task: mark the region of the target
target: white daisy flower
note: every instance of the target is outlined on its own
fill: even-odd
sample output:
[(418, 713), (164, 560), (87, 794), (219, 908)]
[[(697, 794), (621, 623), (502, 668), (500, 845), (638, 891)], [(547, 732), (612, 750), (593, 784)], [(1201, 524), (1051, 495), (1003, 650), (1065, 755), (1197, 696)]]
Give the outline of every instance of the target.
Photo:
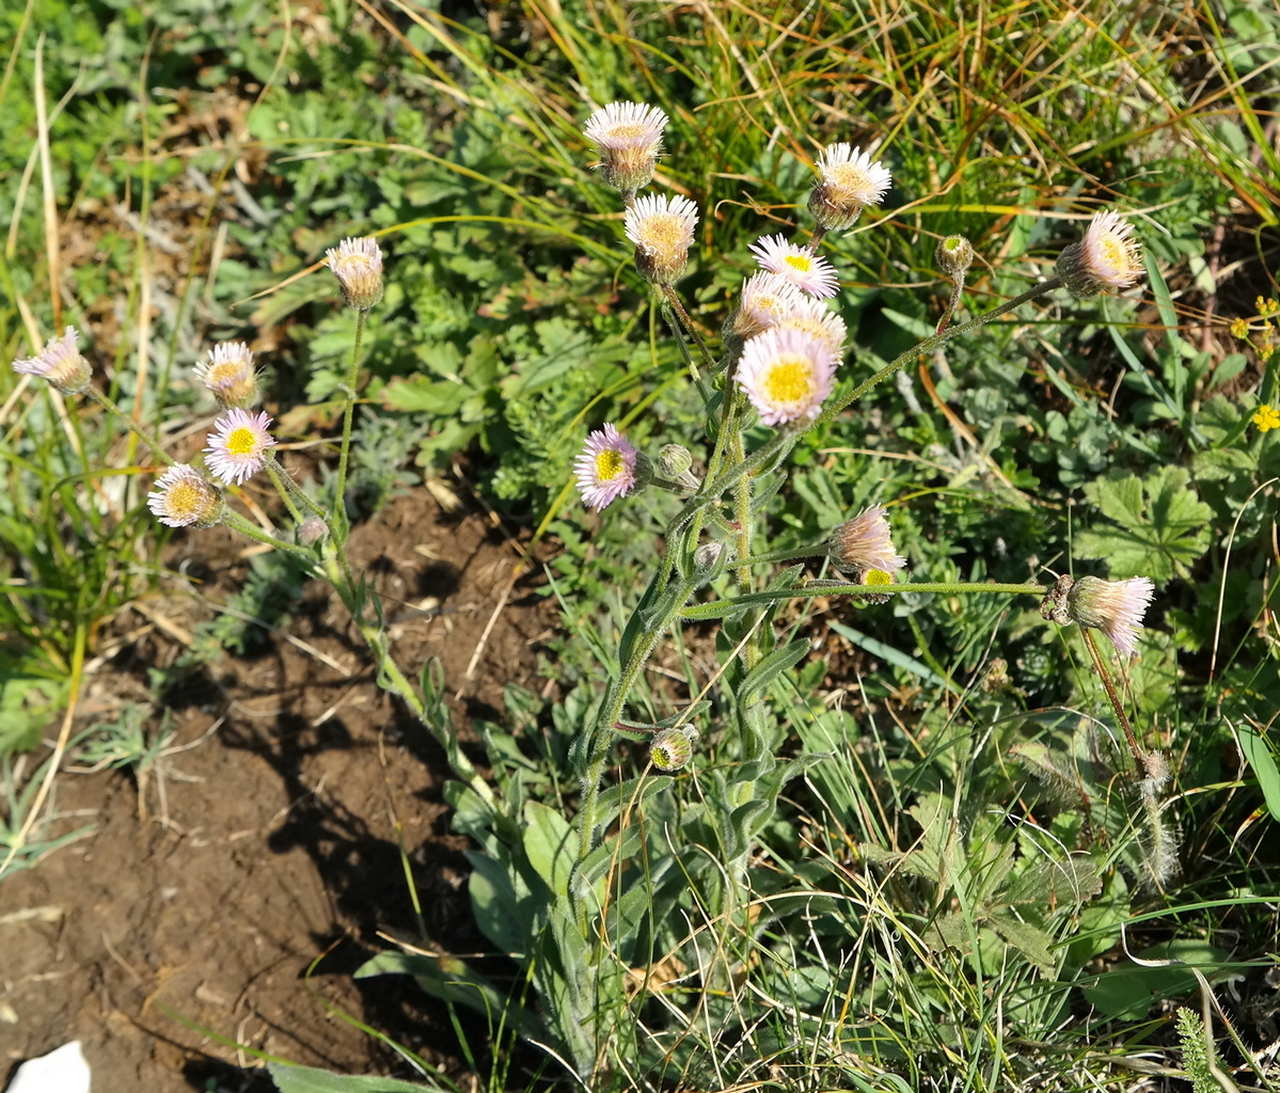
[(759, 266), (763, 269), (781, 276), (801, 291), (818, 298), (828, 298), (835, 295), (838, 287), (838, 279), (834, 269), (827, 260), (803, 247), (790, 243), (780, 234), (762, 237), (750, 246)]
[(664, 112), (651, 105), (632, 102), (613, 102), (594, 112), (584, 127), (584, 135), (596, 145), (600, 155), (602, 172), (608, 184), (625, 193), (633, 193), (651, 180), (660, 149), (661, 141), (668, 119)]
[(383, 293), (383, 255), (377, 242), (372, 237), (344, 238), (337, 248), (326, 249), (326, 264), (337, 278), (349, 306), (358, 311), (368, 311), (378, 303)]
[(92, 377), (91, 366), (78, 350), (79, 335), (74, 327), (67, 326), (62, 336), (50, 339), (36, 356), (15, 360), (12, 365), (14, 372), (43, 378), (63, 394), (78, 394), (88, 387)]
[(214, 477), (225, 484), (241, 484), (265, 466), (271, 448), (277, 443), (268, 431), (272, 420), (265, 412), (252, 414), (242, 409), (234, 409), (217, 418), (214, 423), (215, 429), (207, 438), (208, 444), (205, 450), (206, 464)]
[(219, 343), (210, 351), (208, 360), (195, 366), (194, 372), (197, 379), (219, 402), (225, 408), (246, 408), (257, 402), (259, 393), (253, 355), (246, 343), (242, 342)]
[(1112, 211), (1104, 211), (1093, 217), (1082, 240), (1065, 248), (1058, 259), (1057, 270), (1067, 288), (1077, 297), (1084, 297), (1129, 286), (1138, 280), (1142, 272), (1142, 254), (1139, 242), (1132, 237), (1133, 225)]
[(821, 227), (828, 229), (845, 229), (854, 223), (866, 205), (879, 205), (891, 184), (891, 173), (882, 163), (872, 160), (869, 154), (847, 143), (842, 142), (826, 146), (817, 160), (819, 179), (810, 195), (809, 208)]
[(582, 450), (575, 460), (574, 470), (577, 486), (584, 504), (593, 510), (598, 512), (615, 500), (631, 492), (636, 486), (636, 467), (638, 452), (611, 423), (606, 423), (602, 428), (589, 434)]
[(823, 340), (813, 335), (796, 330), (772, 329), (749, 339), (744, 346), (735, 379), (766, 424), (777, 425), (796, 421), (807, 422), (817, 417), (822, 403), (832, 391), (837, 357)]
[(818, 338), (824, 342), (833, 354), (839, 356), (843, 349), (847, 332), (846, 324), (838, 314), (830, 309), (824, 301), (803, 297), (795, 307), (779, 321), (776, 328), (798, 330)]

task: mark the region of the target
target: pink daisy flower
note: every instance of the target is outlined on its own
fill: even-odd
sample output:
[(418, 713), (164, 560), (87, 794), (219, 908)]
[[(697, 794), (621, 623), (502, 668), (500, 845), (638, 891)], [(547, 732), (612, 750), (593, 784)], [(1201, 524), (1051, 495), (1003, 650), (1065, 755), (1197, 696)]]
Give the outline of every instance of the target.
[(744, 344), (735, 379), (766, 424), (774, 425), (814, 420), (832, 389), (837, 357), (821, 339), (803, 331), (772, 329), (753, 337)]
[(879, 571), (889, 575), (891, 580), (878, 583), (892, 583), (892, 575), (906, 566), (906, 558), (896, 553), (891, 538), (891, 531), (882, 506), (876, 505), (866, 509), (857, 516), (836, 528), (832, 534), (829, 546), (830, 556), (839, 568), (862, 575), (872, 571)]
[(841, 355), (847, 332), (846, 325), (841, 317), (820, 300), (803, 297), (794, 308), (778, 322), (777, 330), (794, 329), (813, 336), (824, 342), (835, 355)]
[(197, 379), (219, 402), (225, 408), (246, 408), (256, 402), (258, 397), (258, 387), (253, 355), (246, 343), (242, 342), (219, 343), (210, 351), (208, 360), (195, 366), (194, 372)]
[(761, 237), (749, 247), (756, 256), (758, 265), (764, 270), (779, 275), (801, 291), (818, 298), (828, 298), (835, 295), (838, 287), (838, 280), (835, 270), (827, 260), (803, 247), (789, 243), (781, 234)]
[(265, 412), (252, 414), (242, 409), (234, 409), (217, 418), (214, 423), (215, 429), (207, 438), (208, 446), (204, 449), (207, 466), (214, 477), (225, 484), (241, 484), (264, 467), (271, 450), (277, 443), (268, 431), (272, 420)]
[(636, 486), (636, 473), (637, 451), (612, 423), (607, 423), (600, 429), (589, 433), (581, 453), (575, 459), (574, 470), (577, 486), (584, 504), (597, 513), (618, 498), (629, 494)]

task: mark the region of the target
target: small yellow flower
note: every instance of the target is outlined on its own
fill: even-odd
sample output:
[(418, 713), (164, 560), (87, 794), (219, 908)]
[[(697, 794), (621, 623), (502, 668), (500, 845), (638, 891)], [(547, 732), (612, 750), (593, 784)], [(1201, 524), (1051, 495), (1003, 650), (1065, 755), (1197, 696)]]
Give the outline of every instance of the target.
[(1245, 340), (1248, 335), (1249, 329), (1247, 321), (1244, 318), (1238, 317), (1230, 323), (1230, 332), (1232, 336), (1238, 340)]
[(1251, 421), (1257, 427), (1259, 431), (1264, 433), (1280, 427), (1280, 412), (1269, 404), (1261, 404), (1252, 416)]
[(1255, 306), (1259, 316), (1265, 319), (1280, 313), (1280, 300), (1273, 298), (1267, 299), (1259, 295), (1255, 301)]

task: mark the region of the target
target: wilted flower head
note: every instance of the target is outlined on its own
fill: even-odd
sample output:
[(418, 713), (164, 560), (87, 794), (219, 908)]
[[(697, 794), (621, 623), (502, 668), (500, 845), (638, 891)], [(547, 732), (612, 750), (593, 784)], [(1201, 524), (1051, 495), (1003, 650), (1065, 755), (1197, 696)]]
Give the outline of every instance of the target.
[(826, 298), (836, 295), (838, 280), (835, 270), (825, 258), (803, 247), (789, 243), (781, 234), (761, 237), (748, 248), (756, 255), (758, 265), (764, 270), (777, 274), (805, 293), (818, 298)]
[(161, 523), (170, 527), (200, 526), (207, 527), (217, 523), (221, 517), (224, 505), (221, 495), (209, 482), (192, 467), (186, 464), (175, 464), (167, 469), (155, 482), (152, 490), (147, 496), (148, 507)]
[(784, 318), (798, 309), (807, 298), (786, 279), (775, 273), (759, 272), (744, 281), (738, 307), (725, 327), (725, 335), (746, 339), (775, 326)]
[(633, 202), (625, 213), (625, 234), (634, 245), (637, 267), (645, 278), (657, 284), (671, 284), (684, 270), (698, 217), (697, 206), (688, 198), (678, 195), (674, 197), (647, 195)]
[(1057, 272), (1070, 292), (1076, 297), (1085, 297), (1131, 285), (1139, 279), (1142, 271), (1141, 245), (1132, 236), (1132, 225), (1114, 212), (1106, 211), (1094, 215), (1081, 241), (1065, 247), (1057, 261)]
[(349, 306), (360, 311), (368, 311), (378, 303), (383, 294), (383, 281), (382, 272), (383, 256), (378, 244), (372, 237), (344, 238), (337, 248), (326, 249), (326, 263), (338, 280)]
[(632, 102), (613, 102), (594, 112), (584, 126), (584, 135), (596, 145), (601, 158), (602, 173), (607, 183), (623, 193), (633, 193), (648, 183), (652, 177), (668, 118), (663, 111), (650, 105)]
[(194, 371), (197, 379), (218, 401), (224, 408), (246, 408), (257, 402), (259, 395), (258, 385), (253, 356), (247, 344), (243, 342), (220, 343), (210, 352), (208, 361), (197, 364)]
[(655, 736), (650, 745), (650, 758), (656, 768), (665, 772), (680, 770), (688, 764), (701, 734), (690, 726), (677, 726), (661, 730)]
[(781, 330), (794, 329), (811, 335), (824, 342), (833, 353), (839, 356), (843, 349), (847, 331), (843, 319), (822, 301), (810, 298), (802, 298), (795, 307), (778, 322), (777, 328)]
[(1154, 592), (1153, 582), (1144, 576), (1117, 581), (1108, 581), (1093, 577), (1085, 577), (1075, 580), (1067, 574), (1060, 577), (1041, 605), (1041, 616), (1064, 625), (1072, 623), (1102, 630), (1123, 656), (1133, 656), (1137, 650), (1137, 634)]
[(583, 448), (573, 464), (578, 489), (585, 505), (598, 512), (615, 500), (630, 493), (637, 484), (637, 451), (612, 423), (607, 423), (600, 429), (589, 433)]
[(821, 338), (798, 330), (773, 329), (756, 336), (745, 342), (735, 379), (766, 424), (777, 425), (792, 422), (807, 422), (817, 417), (822, 403), (831, 392), (838, 357)]
[(35, 357), (15, 360), (12, 365), (14, 372), (42, 377), (64, 394), (76, 394), (86, 389), (91, 381), (92, 368), (77, 349), (79, 336), (75, 328), (68, 326), (60, 337), (51, 338)]
[(831, 230), (847, 228), (855, 222), (865, 206), (880, 204), (891, 183), (891, 172), (880, 162), (871, 160), (871, 156), (847, 143), (836, 143), (826, 147), (817, 160), (819, 178), (810, 195), (809, 210), (822, 228)]
[(259, 471), (266, 463), (270, 450), (277, 443), (268, 431), (272, 420), (264, 411), (254, 415), (242, 409), (234, 409), (217, 418), (214, 423), (215, 429), (207, 438), (208, 444), (205, 449), (206, 463), (213, 475), (225, 484), (240, 484)]
[(829, 556), (838, 568), (855, 573), (861, 582), (870, 585), (893, 583), (892, 575), (905, 567), (907, 559), (895, 552), (891, 537), (891, 531), (882, 506), (875, 505), (866, 509), (854, 518), (837, 527), (832, 533), (828, 547)]

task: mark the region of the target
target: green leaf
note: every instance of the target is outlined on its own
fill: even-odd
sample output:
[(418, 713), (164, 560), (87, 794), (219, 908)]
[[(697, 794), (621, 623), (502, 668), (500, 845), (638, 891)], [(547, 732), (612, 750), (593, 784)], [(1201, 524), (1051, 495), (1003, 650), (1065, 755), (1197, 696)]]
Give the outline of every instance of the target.
[(270, 1063), (267, 1068), (280, 1093), (423, 1093), (428, 1090), (432, 1093), (448, 1086), (440, 1085), (423, 1085), (389, 1078), (346, 1076), (314, 1068), (277, 1063)]
[(1280, 821), (1280, 769), (1277, 765), (1276, 757), (1277, 747), (1275, 742), (1248, 726), (1240, 726), (1236, 731), (1242, 752), (1258, 780), (1268, 810), (1273, 818)]
[(567, 896), (569, 875), (573, 864), (574, 832), (567, 820), (557, 811), (539, 802), (531, 801), (526, 803), (524, 811), (525, 826), (524, 837), (524, 848), (530, 864), (557, 897)]
[[(1105, 1017), (1124, 1020), (1139, 1020), (1159, 1001), (1184, 997), (1196, 989), (1196, 980), (1190, 969), (1177, 964), (1162, 967), (1124, 966), (1100, 975), (1094, 984), (1082, 989), (1086, 999)], [(1200, 940), (1186, 939), (1173, 941), (1135, 954), (1143, 959), (1173, 959), (1199, 968), (1207, 977), (1220, 970), (1227, 961), (1227, 953)]]
[(745, 677), (739, 689), (738, 700), (741, 705), (746, 705), (750, 697), (763, 690), (779, 675), (788, 670), (801, 660), (810, 651), (810, 641), (806, 638), (791, 642), (775, 650), (762, 659)]
[(1182, 467), (1165, 467), (1142, 480), (1132, 476), (1089, 483), (1084, 492), (1108, 522), (1081, 534), (1075, 539), (1075, 554), (1085, 558), (1107, 559), (1111, 578), (1145, 575), (1158, 582), (1189, 574), (1191, 565), (1200, 558), (1211, 543), (1212, 509), (1200, 500), (1189, 484), (1189, 472)]

